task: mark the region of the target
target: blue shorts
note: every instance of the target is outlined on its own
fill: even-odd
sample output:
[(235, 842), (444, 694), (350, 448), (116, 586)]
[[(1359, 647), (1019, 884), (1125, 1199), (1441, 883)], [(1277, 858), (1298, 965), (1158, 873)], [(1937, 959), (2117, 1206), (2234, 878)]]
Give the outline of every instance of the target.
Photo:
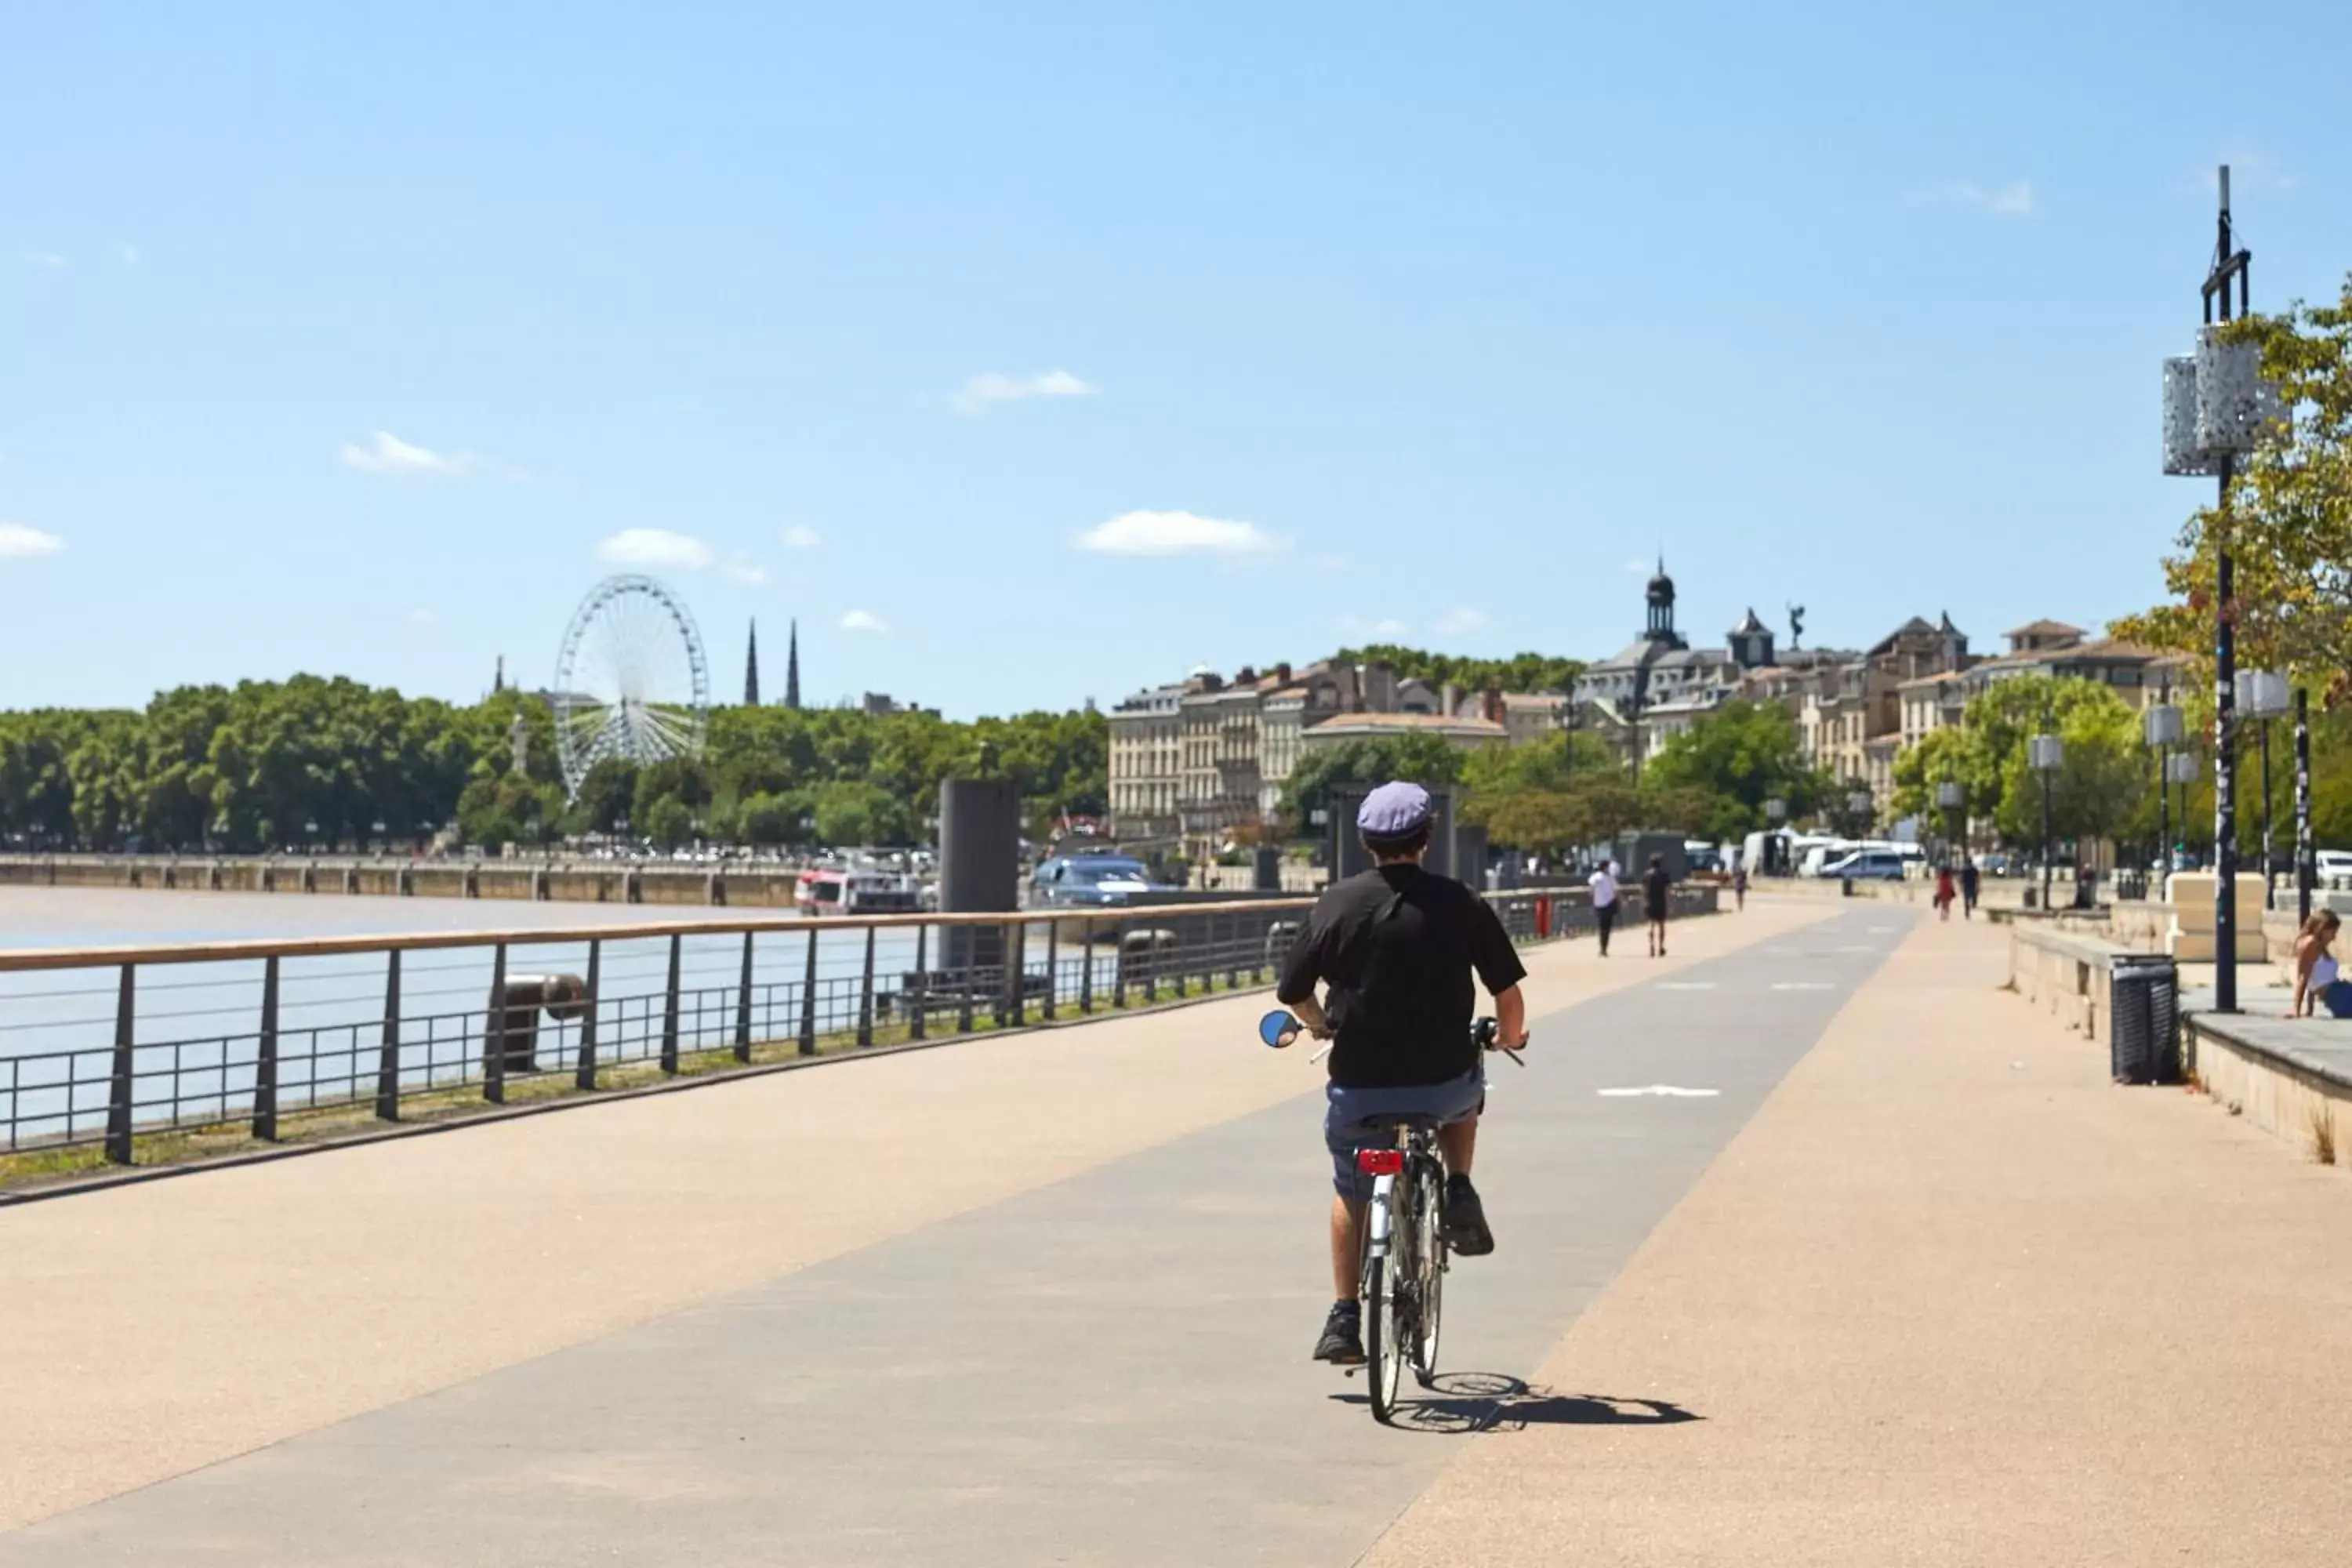
[(1375, 1178), (1357, 1173), (1354, 1160), (1359, 1148), (1389, 1145), (1394, 1134), (1370, 1123), (1374, 1118), (1410, 1114), (1434, 1117), (1443, 1126), (1477, 1115), (1483, 1110), (1486, 1086), (1482, 1065), (1457, 1078), (1435, 1084), (1395, 1087), (1351, 1088), (1332, 1083), (1327, 1087), (1326, 1142), (1331, 1156), (1335, 1189), (1342, 1197), (1370, 1198)]

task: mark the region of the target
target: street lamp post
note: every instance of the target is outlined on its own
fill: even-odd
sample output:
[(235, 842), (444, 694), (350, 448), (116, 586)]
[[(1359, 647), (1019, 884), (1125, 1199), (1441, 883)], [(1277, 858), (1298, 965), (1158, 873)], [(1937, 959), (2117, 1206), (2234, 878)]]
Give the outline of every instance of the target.
[(2145, 740), (2157, 752), (2159, 790), (2159, 834), (2157, 901), (2164, 901), (2165, 885), (2171, 869), (2171, 851), (2168, 812), (2173, 746), (2179, 744), (2186, 733), (2181, 710), (2170, 704), (2168, 700), (2147, 710), (2144, 716)]
[[(2255, 451), (2263, 432), (2282, 417), (2277, 389), (2262, 378), (2259, 345), (2229, 338), (2225, 330), (2233, 320), (2250, 313), (2250, 251), (2236, 246), (2232, 227), (2229, 168), (2219, 169), (2217, 245), (2201, 291), (2203, 325), (2195, 356), (2169, 359), (2164, 364), (2163, 468), (2168, 474), (2216, 477), (2218, 510), (2226, 526), (2231, 478), (2239, 460)], [(2237, 1012), (2235, 879), (2236, 868), (2235, 773), (2236, 702), (2234, 569), (2225, 526), (2217, 531), (2215, 600), (2215, 779), (2216, 962), (2214, 1012)]]
[(2310, 921), (2312, 894), (2315, 879), (2315, 858), (2310, 832), (2310, 766), (2307, 699), (2305, 689), (2299, 686), (2294, 691), (2294, 722), (2297, 919), (2299, 925)]
[(2273, 908), (2272, 875), (2273, 847), (2272, 816), (2269, 731), (2271, 720), (2285, 712), (2289, 705), (2288, 685), (2284, 675), (2265, 670), (2245, 670), (2237, 674), (2237, 705), (2257, 722), (2260, 743), (2262, 805), (2261, 852), (2264, 910)]
[(2030, 768), (2041, 775), (2042, 803), (2041, 845), (2042, 876), (2041, 906), (2045, 914), (2049, 911), (2052, 882), (2051, 851), (2052, 831), (2052, 783), (2053, 776), (2063, 764), (2063, 742), (2054, 733), (2041, 733), (2029, 738), (2028, 759)]
[[(2167, 790), (2173, 785), (2180, 785), (2180, 825), (2187, 828), (2189, 809), (2188, 792), (2201, 773), (2194, 752), (2175, 752), (2164, 760), (2164, 784)], [(2167, 876), (2171, 870), (2171, 847), (2166, 843), (2164, 867)]]
[(1957, 781), (1948, 779), (1937, 784), (1937, 804), (1947, 815), (1949, 843), (1947, 852), (1948, 861), (1965, 857), (1965, 822), (1962, 814), (1966, 794)]
[(1850, 814), (1860, 825), (1855, 836), (1859, 839), (1865, 837), (1874, 816), (1874, 797), (1867, 788), (1856, 787), (1849, 791), (1845, 801)]

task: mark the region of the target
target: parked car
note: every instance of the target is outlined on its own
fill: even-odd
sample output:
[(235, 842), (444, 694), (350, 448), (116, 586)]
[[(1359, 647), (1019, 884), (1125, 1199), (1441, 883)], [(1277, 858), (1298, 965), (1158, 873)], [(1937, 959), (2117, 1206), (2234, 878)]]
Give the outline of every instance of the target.
[(1029, 881), (1031, 907), (1113, 906), (1131, 902), (1137, 895), (1163, 889), (1162, 885), (1154, 881), (1142, 862), (1128, 857), (1108, 855), (1082, 855), (1053, 858), (1040, 864)]
[(1821, 873), (1824, 878), (1841, 879), (1848, 878), (1862, 879), (1902, 880), (1905, 876), (1905, 859), (1895, 851), (1873, 849), (1858, 851), (1829, 863)]
[(2340, 878), (2352, 879), (2352, 850), (2322, 850), (2315, 851), (2316, 879), (2321, 887), (2332, 886), (2332, 879)]

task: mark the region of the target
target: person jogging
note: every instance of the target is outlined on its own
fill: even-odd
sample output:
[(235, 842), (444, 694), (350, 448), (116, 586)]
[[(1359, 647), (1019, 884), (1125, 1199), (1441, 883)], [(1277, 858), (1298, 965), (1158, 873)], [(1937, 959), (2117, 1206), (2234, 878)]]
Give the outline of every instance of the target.
[(1607, 862), (1590, 878), (1591, 905), (1598, 927), (1600, 956), (1608, 956), (1611, 935), (1619, 911), (1621, 891), (1616, 875), (1617, 864), (1613, 859)]
[(1665, 956), (1666, 922), (1668, 917), (1672, 883), (1663, 854), (1653, 854), (1643, 876), (1643, 886), (1651, 957)]
[(1324, 1131), (1336, 1192), (1329, 1220), (1329, 1248), (1336, 1299), (1313, 1352), (1314, 1359), (1347, 1365), (1364, 1362), (1359, 1291), (1364, 1215), (1372, 1184), (1357, 1167), (1357, 1149), (1384, 1141), (1382, 1116), (1423, 1115), (1434, 1119), (1448, 1175), (1440, 1220), (1446, 1245), (1463, 1258), (1491, 1253), (1495, 1241), (1470, 1174), (1485, 1095), (1484, 1058), (1472, 1033), (1477, 981), (1493, 995), (1501, 1047), (1518, 1049), (1527, 1040), (1521, 962), (1494, 909), (1460, 882), (1423, 868), (1432, 825), (1429, 794), (1417, 784), (1394, 781), (1370, 792), (1358, 813), (1358, 829), (1375, 866), (1327, 887), (1281, 968), (1276, 996), (1318, 1037), (1333, 1037)]

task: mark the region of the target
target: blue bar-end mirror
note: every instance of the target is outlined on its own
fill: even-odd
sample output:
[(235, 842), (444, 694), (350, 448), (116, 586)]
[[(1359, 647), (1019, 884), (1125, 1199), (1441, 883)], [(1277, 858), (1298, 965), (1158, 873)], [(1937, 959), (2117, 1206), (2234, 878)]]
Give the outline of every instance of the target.
[(1303, 1030), (1299, 1020), (1287, 1011), (1277, 1010), (1262, 1016), (1258, 1029), (1262, 1040), (1268, 1047), (1284, 1048), (1294, 1043)]

